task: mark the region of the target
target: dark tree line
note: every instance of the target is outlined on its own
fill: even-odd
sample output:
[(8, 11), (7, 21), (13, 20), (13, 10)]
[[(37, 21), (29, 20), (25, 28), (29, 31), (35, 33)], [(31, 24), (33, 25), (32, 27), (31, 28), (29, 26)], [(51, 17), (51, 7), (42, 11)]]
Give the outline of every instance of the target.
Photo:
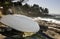
[(35, 4), (32, 6), (28, 5), (30, 4), (25, 4), (23, 7), (24, 10), (25, 8), (25, 12), (26, 11), (32, 15), (36, 15), (34, 16), (41, 15), (47, 15), (49, 12), (48, 8), (44, 8), (39, 6), (40, 5)]
[(24, 0), (19, 1), (12, 3), (14, 2), (11, 2), (15, 0), (0, 0), (0, 7), (3, 7), (3, 11), (5, 12), (2, 13), (6, 14), (6, 12), (9, 8), (13, 6), (14, 3), (14, 7), (16, 5), (23, 5), (21, 4)]
[(3, 6), (7, 7), (12, 6), (14, 3), (14, 5), (18, 5), (23, 4), (21, 3), (25, 1), (26, 0), (21, 0), (16, 2), (12, 2), (16, 0), (0, 0), (0, 6), (5, 7)]
[(30, 5), (26, 3), (25, 5), (22, 5), (22, 2), (26, 1), (24, 0), (19, 1), (15, 2), (11, 2), (15, 0), (0, 0), (0, 6), (2, 6), (4, 11), (5, 12), (6, 12), (8, 8), (14, 6), (12, 5), (17, 6), (19, 6), (17, 5), (24, 7), (22, 8), (30, 14), (33, 15), (39, 15), (44, 14), (48, 14), (49, 12), (48, 8), (39, 7), (39, 5), (35, 4), (32, 6), (28, 6)]

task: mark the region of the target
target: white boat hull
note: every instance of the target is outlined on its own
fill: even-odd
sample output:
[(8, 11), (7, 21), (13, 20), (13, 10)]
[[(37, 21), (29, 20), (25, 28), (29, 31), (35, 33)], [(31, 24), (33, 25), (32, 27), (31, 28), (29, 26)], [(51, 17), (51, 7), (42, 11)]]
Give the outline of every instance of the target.
[(37, 23), (34, 21), (29, 17), (21, 15), (5, 15), (7, 16), (3, 16), (0, 21), (1, 22), (4, 24), (8, 25), (8, 26), (20, 31), (25, 32), (38, 32), (40, 28), (38, 24), (39, 23)]

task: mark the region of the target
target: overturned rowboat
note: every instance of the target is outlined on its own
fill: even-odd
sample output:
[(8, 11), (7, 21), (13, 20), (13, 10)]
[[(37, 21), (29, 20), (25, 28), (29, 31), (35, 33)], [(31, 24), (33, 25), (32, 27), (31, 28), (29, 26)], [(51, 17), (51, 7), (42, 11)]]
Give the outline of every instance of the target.
[(37, 22), (33, 21), (32, 18), (22, 15), (5, 15), (7, 16), (3, 16), (0, 21), (2, 23), (9, 26), (10, 27), (11, 27), (19, 31), (26, 32), (31, 32), (35, 33), (39, 31), (40, 28)]

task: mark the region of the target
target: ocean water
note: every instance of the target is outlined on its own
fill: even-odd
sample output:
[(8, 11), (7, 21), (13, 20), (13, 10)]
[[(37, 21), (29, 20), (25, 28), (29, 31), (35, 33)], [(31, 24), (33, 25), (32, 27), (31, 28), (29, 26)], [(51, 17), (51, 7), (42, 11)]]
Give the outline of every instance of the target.
[(60, 20), (60, 16), (55, 16), (54, 19)]
[(45, 17), (37, 17), (32, 20), (39, 21), (37, 20), (42, 20), (54, 23), (56, 23), (60, 24), (60, 18), (52, 17), (47, 17), (49, 18)]

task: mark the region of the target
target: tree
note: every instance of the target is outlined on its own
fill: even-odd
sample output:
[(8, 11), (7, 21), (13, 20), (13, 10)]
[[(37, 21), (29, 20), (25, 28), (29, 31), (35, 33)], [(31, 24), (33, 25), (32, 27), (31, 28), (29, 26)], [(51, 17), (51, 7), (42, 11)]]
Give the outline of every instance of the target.
[[(3, 7), (4, 13), (4, 15), (9, 8), (10, 7), (13, 5), (13, 1), (15, 1), (17, 0), (0, 0), (0, 6)], [(18, 0), (17, 3), (18, 4), (20, 4), (24, 1), (26, 0)], [(15, 2), (15, 3), (16, 3), (17, 2)]]
[(26, 3), (23, 7), (27, 9), (31, 7)]
[(4, 7), (6, 5), (10, 5), (12, 0), (0, 0), (0, 5)]
[(21, 6), (23, 2), (29, 1), (27, 0), (14, 0), (12, 1), (15, 6), (20, 5)]
[(44, 13), (44, 8), (40, 7), (40, 12), (43, 13)]
[(35, 4), (31, 7), (35, 8), (39, 8), (39, 5)]
[(44, 13), (48, 14), (49, 12), (48, 8), (45, 8)]
[(22, 6), (22, 2), (25, 0), (13, 0), (12, 2), (14, 5), (15, 6), (19, 5)]
[(39, 5), (35, 4), (32, 6), (32, 9), (37, 12), (41, 10), (39, 10)]
[(12, 5), (12, 1), (11, 3), (12, 0), (0, 0), (0, 7), (3, 7), (3, 12), (1, 13), (6, 14), (7, 9)]

